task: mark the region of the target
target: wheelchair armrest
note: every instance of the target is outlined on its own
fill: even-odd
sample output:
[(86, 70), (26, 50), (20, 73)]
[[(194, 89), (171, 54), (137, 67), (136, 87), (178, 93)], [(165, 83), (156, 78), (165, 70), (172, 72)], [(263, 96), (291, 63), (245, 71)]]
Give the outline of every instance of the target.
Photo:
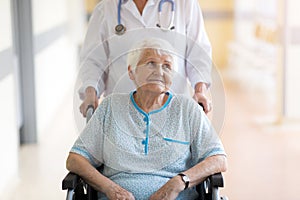
[(215, 174), (214, 174), (209, 177), (210, 183), (212, 187), (224, 187), (224, 184), (223, 177), (221, 173), (217, 173)]
[(69, 172), (63, 180), (62, 183), (62, 189), (64, 190), (68, 190), (67, 196), (67, 200), (72, 200), (74, 195), (77, 197), (74, 199), (79, 199), (96, 200), (97, 198), (97, 191), (93, 189), (90, 185), (86, 184), (82, 178), (78, 175), (74, 173), (70, 172)]
[(197, 191), (199, 195), (198, 199), (201, 200), (220, 200), (219, 193), (219, 187), (224, 187), (224, 183), (222, 174), (221, 173), (217, 173), (208, 177), (201, 183), (196, 186)]
[(69, 172), (63, 180), (62, 183), (62, 189), (64, 190), (71, 189), (75, 189), (80, 179), (80, 177), (78, 175), (71, 172)]

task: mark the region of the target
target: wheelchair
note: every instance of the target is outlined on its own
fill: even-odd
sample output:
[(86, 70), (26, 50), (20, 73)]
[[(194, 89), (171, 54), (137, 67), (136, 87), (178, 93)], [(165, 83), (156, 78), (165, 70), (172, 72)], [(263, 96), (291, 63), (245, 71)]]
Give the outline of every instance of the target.
[[(67, 190), (67, 200), (97, 200), (97, 191), (93, 189), (90, 185), (86, 184), (83, 179), (82, 180), (80, 176), (71, 172), (69, 172), (63, 180), (62, 183), (62, 188), (63, 190)], [(219, 194), (219, 187), (224, 187), (224, 183), (222, 174), (221, 173), (217, 173), (215, 174), (210, 176), (204, 181), (200, 184), (196, 186), (197, 191), (199, 195), (200, 196), (196, 199), (199, 200), (228, 200), (228, 198), (226, 197), (221, 197)]]
[[(80, 176), (74, 173), (70, 172), (65, 176), (62, 182), (62, 189), (67, 191), (67, 195), (66, 200), (98, 200), (98, 195), (96, 190), (85, 182)], [(217, 173), (210, 176), (200, 184), (195, 187), (199, 195), (197, 200), (228, 200), (227, 196), (221, 197), (219, 193), (219, 187), (224, 187), (224, 182), (223, 177), (221, 173)], [(89, 106), (87, 110), (87, 115), (86, 122), (88, 122), (92, 115), (94, 111), (93, 106)], [(204, 106), (200, 104), (200, 106)], [(100, 170), (102, 169), (97, 169)]]

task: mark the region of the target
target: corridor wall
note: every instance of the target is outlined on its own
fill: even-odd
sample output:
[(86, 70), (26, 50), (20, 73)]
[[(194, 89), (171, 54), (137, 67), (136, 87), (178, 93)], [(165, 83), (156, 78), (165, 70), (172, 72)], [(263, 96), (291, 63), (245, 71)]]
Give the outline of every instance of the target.
[(18, 158), (19, 136), (18, 128), (17, 111), (16, 81), (16, 67), (14, 64), (14, 59), (12, 46), (12, 24), (11, 13), (10, 0), (1, 0), (0, 3), (0, 91), (1, 95), (0, 106), (0, 158), (1, 162), (0, 167), (1, 174), (0, 183), (0, 193), (6, 189), (12, 184), (12, 179), (16, 180), (18, 176)]
[(33, 0), (33, 24), (35, 56), (35, 70), (37, 113), (37, 124), (38, 136), (41, 137), (46, 129), (51, 126), (51, 122), (59, 112), (59, 108), (63, 103), (63, 99), (68, 95), (74, 84), (76, 75), (77, 65), (77, 55), (81, 41), (83, 40), (85, 29), (85, 13), (84, 2), (79, 0), (54, 0), (50, 1), (46, 0)]
[(299, 105), (300, 97), (299, 93), (300, 89), (299, 79), (300, 75), (299, 65), (300, 66), (299, 58), (300, 52), (300, 26), (298, 14), (300, 7), (299, 1), (295, 0), (273, 0), (259, 1), (260, 0), (251, 1), (245, 0), (235, 1), (234, 39), (228, 46), (229, 55), (228, 64), (228, 75), (235, 81), (239, 82), (239, 85), (246, 89), (254, 90), (263, 94), (267, 98), (269, 103), (277, 113), (276, 116), (272, 116), (270, 122), (280, 123), (288, 121), (294, 121), (298, 122), (300, 118), (300, 107)]
[(300, 81), (300, 61), (299, 57), (300, 53), (300, 25), (299, 16), (300, 2), (297, 0), (291, 0), (283, 1), (281, 3), (285, 9), (283, 13), (285, 17), (284, 18), (283, 22), (285, 25), (283, 48), (284, 50), (284, 63), (283, 63), (285, 71), (284, 70), (283, 79), (284, 82), (283, 87), (284, 91), (283, 93), (284, 97), (283, 104), (284, 107), (283, 114), (286, 119), (294, 121), (295, 120), (299, 121), (300, 117)]
[[(80, 44), (84, 36), (85, 28), (85, 15), (84, 2), (80, 0), (32, 0), (31, 3), (33, 31), (34, 61), (34, 74), (36, 93), (36, 105), (25, 105), (28, 106), (36, 106), (37, 120), (36, 124), (38, 132), (38, 137), (42, 136), (45, 129), (49, 128), (55, 116), (59, 114), (59, 108), (63, 103), (66, 96), (71, 91), (74, 84), (77, 67), (77, 55)], [(1, 162), (0, 169), (1, 173), (0, 180), (0, 198), (14, 188), (13, 185), (17, 184), (22, 177), (19, 176), (19, 170), (25, 163), (19, 163), (19, 151), (24, 146), (20, 146), (20, 128), (23, 124), (20, 94), (20, 88), (18, 62), (18, 56), (15, 50), (16, 46), (14, 27), (16, 23), (14, 19), (15, 9), (11, 0), (0, 0), (0, 91), (1, 95), (0, 106), (0, 158)], [(33, 145), (39, 145), (38, 143)]]

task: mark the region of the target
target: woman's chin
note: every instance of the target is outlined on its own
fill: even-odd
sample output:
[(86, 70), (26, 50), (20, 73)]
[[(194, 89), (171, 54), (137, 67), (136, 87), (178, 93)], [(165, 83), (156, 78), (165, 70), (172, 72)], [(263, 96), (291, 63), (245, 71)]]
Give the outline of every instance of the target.
[(168, 89), (168, 88), (165, 87), (165, 85), (152, 83), (151, 83), (144, 85), (140, 87), (141, 90), (153, 93), (157, 93), (159, 94), (164, 93), (169, 90)]

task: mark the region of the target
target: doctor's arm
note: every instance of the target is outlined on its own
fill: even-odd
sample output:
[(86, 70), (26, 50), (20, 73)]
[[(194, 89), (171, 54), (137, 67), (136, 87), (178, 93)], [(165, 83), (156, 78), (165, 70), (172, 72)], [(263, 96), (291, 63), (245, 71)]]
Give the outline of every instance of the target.
[(206, 94), (209, 87), (211, 83), (211, 74), (212, 60), (211, 51), (212, 51), (210, 42), (205, 29), (202, 13), (198, 1), (192, 0), (186, 6), (186, 13), (190, 13), (186, 17), (186, 33), (188, 37), (187, 45), (186, 58), (187, 62), (186, 69), (187, 75), (191, 83), (194, 88), (194, 95), (193, 97), (197, 102), (202, 104), (204, 108), (204, 112), (206, 113), (210, 112), (212, 108), (211, 103), (209, 99)]
[(79, 175), (80, 176), (90, 185), (95, 189), (100, 192), (106, 195), (108, 199), (119, 199), (134, 200), (134, 198), (132, 194), (115, 183), (108, 178), (104, 176), (93, 166), (90, 163), (86, 158), (78, 154), (70, 152), (68, 157), (67, 159), (66, 166), (68, 170)]
[(100, 3), (95, 9), (90, 20), (83, 45), (80, 54), (80, 68), (78, 78), (79, 84), (80, 82), (78, 91), (80, 99), (83, 101), (80, 107), (80, 110), (83, 115), (86, 116), (86, 110), (89, 105), (94, 105), (95, 109), (98, 105), (98, 100), (103, 92), (105, 87), (105, 83), (104, 81), (106, 74), (106, 69), (108, 61), (108, 47), (106, 42), (104, 42), (108, 36), (106, 35), (105, 28), (105, 20), (103, 14), (103, 8)]

